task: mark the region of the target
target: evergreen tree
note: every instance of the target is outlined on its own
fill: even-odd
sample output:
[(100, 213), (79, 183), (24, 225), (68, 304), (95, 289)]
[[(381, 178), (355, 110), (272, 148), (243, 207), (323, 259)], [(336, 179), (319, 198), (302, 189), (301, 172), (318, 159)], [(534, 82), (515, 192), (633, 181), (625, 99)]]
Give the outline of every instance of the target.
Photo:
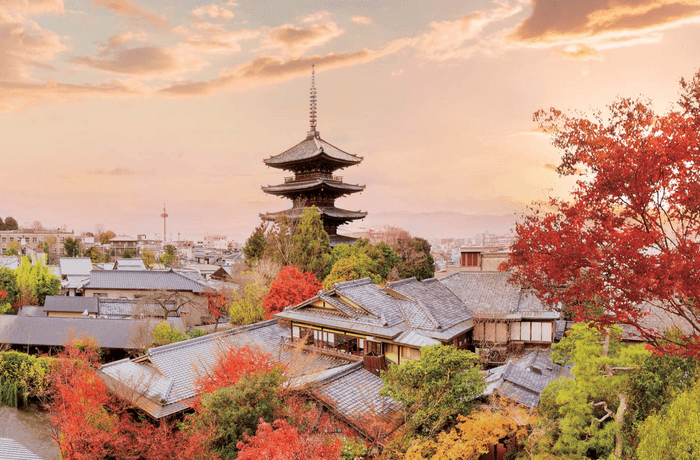
[(267, 234), (268, 227), (267, 223), (262, 222), (254, 231), (247, 240), (243, 248), (243, 252), (245, 256), (247, 265), (251, 266), (260, 259), (263, 258), (268, 249)]
[(324, 278), (330, 270), (330, 256), (331, 250), (329, 237), (324, 229), (320, 214), (315, 206), (305, 209), (299, 222), (294, 232), (292, 240), (292, 249), (290, 255), (290, 262), (301, 270), (307, 272), (311, 272), (319, 278)]
[(7, 217), (4, 223), (3, 230), (18, 230), (19, 228), (18, 222), (12, 217)]

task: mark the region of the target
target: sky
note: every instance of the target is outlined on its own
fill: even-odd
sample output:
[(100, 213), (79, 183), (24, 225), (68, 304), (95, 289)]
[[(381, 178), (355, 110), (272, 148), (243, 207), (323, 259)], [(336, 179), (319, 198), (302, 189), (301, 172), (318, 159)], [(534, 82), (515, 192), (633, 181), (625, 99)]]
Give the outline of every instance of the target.
[(574, 183), (553, 171), (561, 155), (531, 119), (535, 110), (552, 107), (582, 114), (604, 107), (619, 97), (647, 97), (661, 112), (678, 100), (680, 77), (691, 78), (700, 69), (700, 0), (434, 0), (429, 2), (346, 0), (268, 2), (259, 0), (165, 2), (156, 0), (0, 0), (0, 217), (13, 216), (21, 223), (39, 222), (85, 232), (100, 224), (121, 234), (161, 236), (163, 203), (167, 205), (169, 237), (220, 234), (243, 240), (259, 222), (258, 213), (289, 208), (289, 201), (264, 194), (259, 186), (279, 184), (287, 173), (264, 166), (263, 159), (280, 153), (304, 139), (309, 127), (309, 92), (311, 65), (315, 63), (318, 94), (318, 130), (324, 140), (365, 159), (361, 164), (338, 172), (347, 182), (367, 185), (365, 192), (337, 200), (336, 206), (377, 215), (395, 212), (422, 213), (445, 211), (470, 215), (521, 214), (528, 204), (551, 195), (565, 196)]

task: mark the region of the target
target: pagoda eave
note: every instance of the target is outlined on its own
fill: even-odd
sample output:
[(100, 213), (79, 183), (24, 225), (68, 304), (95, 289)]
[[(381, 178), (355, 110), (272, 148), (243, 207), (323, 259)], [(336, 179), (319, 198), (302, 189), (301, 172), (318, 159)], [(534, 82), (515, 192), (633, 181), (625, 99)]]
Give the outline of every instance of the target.
[(285, 196), (314, 191), (323, 191), (338, 196), (342, 196), (363, 191), (366, 187), (363, 185), (347, 184), (340, 182), (328, 180), (314, 180), (312, 181), (294, 182), (270, 186), (262, 186), (261, 189), (266, 193), (279, 196)]

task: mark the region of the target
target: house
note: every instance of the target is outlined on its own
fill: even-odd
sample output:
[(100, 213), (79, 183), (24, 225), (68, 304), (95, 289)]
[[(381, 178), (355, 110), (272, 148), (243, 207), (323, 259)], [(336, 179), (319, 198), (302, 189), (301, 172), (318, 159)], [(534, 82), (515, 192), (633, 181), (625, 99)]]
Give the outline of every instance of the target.
[(132, 237), (124, 235), (113, 237), (109, 242), (114, 253), (115, 257), (122, 257), (125, 251), (129, 251), (133, 255), (138, 255), (139, 253), (138, 240)]
[(504, 365), (489, 370), (485, 380), (488, 386), (482, 394), (486, 395), (497, 394), (508, 398), (520, 404), (535, 407), (539, 405), (541, 393), (549, 383), (559, 378), (573, 378), (569, 367), (552, 363), (550, 350), (534, 349), (519, 359), (509, 361)]
[(312, 353), (282, 345), (290, 339), (288, 328), (280, 326), (275, 319), (164, 346), (152, 348), (143, 356), (132, 359), (125, 359), (100, 366), (99, 374), (109, 387), (154, 419), (158, 419), (190, 409), (189, 403), (198, 396), (196, 382), (211, 370), (219, 358), (229, 347), (248, 345), (270, 354), (273, 359), (286, 365), (287, 384), (292, 390), (301, 391), (323, 403), (333, 416), (359, 427), (359, 423), (354, 423), (363, 412), (376, 412), (387, 414), (397, 410), (400, 406), (389, 398), (379, 396), (381, 380), (363, 368), (363, 363), (343, 358)]
[(72, 258), (64, 257), (59, 259), (61, 285), (63, 290), (70, 296), (82, 295), (82, 290), (84, 286), (89, 280), (90, 272), (93, 268), (90, 258)]
[(143, 261), (141, 258), (117, 258), (112, 268), (114, 270), (147, 270)]
[(398, 364), (406, 360), (419, 359), (421, 347), (443, 343), (465, 348), (470, 344), (473, 314), (467, 306), (447, 288), (435, 279), (418, 281), (414, 278), (388, 283), (384, 289), (373, 284), (369, 278), (335, 284), (331, 291), (321, 291), (314, 297), (274, 315), (289, 329), (293, 341), (335, 355), (352, 355), (360, 357), (379, 357), (382, 361), (375, 365), (368, 364), (369, 369), (383, 368), (383, 360)]
[[(122, 355), (128, 351), (140, 350), (146, 348), (152, 340), (151, 333), (160, 321), (149, 319), (138, 320), (128, 319), (105, 319), (97, 318), (0, 315), (0, 344), (5, 344), (29, 353), (43, 354), (52, 348), (64, 346), (70, 339), (84, 337), (93, 337), (106, 354), (113, 357)], [(173, 327), (181, 327), (181, 321), (177, 318), (168, 318)]]
[(508, 281), (510, 275), (506, 272), (459, 272), (443, 278), (439, 282), (451, 291), (469, 307), (474, 314), (474, 326), (473, 339), (476, 344), (500, 344), (504, 346), (510, 344), (520, 347), (552, 344), (554, 337), (554, 322), (560, 318), (560, 313), (546, 306), (538, 299), (533, 291), (513, 284)]
[(208, 286), (171, 270), (91, 270), (90, 275), (90, 280), (84, 289), (84, 296), (89, 297), (102, 297), (132, 299), (138, 299), (142, 302), (166, 304), (170, 302), (176, 302), (178, 310), (187, 326), (199, 325), (209, 318), (204, 293), (213, 291)]
[(46, 296), (45, 303), (43, 309), (45, 316), (54, 317), (90, 317), (95, 318), (98, 313), (98, 298), (94, 297), (70, 296)]
[(229, 274), (223, 267), (218, 265), (204, 264), (190, 264), (185, 266), (186, 269), (191, 270), (197, 271), (205, 281), (211, 279), (222, 281), (228, 281), (231, 279)]
[(19, 230), (6, 230), (0, 231), (0, 255), (4, 255), (6, 251), (12, 247), (18, 247), (20, 252), (26, 255), (28, 250), (35, 252), (38, 250), (43, 250), (47, 246), (53, 260), (65, 254), (64, 242), (66, 238), (74, 238), (76, 237), (73, 231), (69, 232), (59, 229), (49, 230), (21, 229)]

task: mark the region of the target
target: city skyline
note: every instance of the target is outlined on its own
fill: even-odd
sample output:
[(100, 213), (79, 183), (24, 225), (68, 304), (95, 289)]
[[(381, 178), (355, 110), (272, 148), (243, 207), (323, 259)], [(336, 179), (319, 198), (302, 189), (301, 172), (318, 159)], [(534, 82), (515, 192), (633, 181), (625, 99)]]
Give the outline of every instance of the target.
[(264, 166), (263, 161), (303, 140), (308, 128), (311, 63), (316, 65), (318, 96), (318, 129), (325, 140), (365, 159), (362, 164), (339, 172), (368, 187), (363, 193), (343, 199), (345, 209), (368, 211), (369, 216), (403, 212), (440, 212), (499, 216), (522, 212), (531, 201), (568, 193), (574, 179), (560, 179), (553, 170), (560, 156), (531, 120), (533, 111), (551, 106), (566, 110), (602, 109), (618, 96), (646, 96), (662, 111), (678, 100), (678, 79), (691, 78), (700, 66), (700, 5), (694, 1), (497, 1), (459, 2), (442, 0), (425, 4), (307, 1), (282, 6), (244, 1), (201, 2), (167, 5), (147, 0), (8, 0), (0, 6), (0, 130), (4, 144), (1, 216), (88, 231), (98, 222), (120, 233), (159, 233), (161, 205), (167, 202), (169, 234), (227, 234), (240, 239), (259, 223), (258, 214), (285, 208), (285, 200), (264, 195), (259, 186), (278, 183), (279, 173)]

